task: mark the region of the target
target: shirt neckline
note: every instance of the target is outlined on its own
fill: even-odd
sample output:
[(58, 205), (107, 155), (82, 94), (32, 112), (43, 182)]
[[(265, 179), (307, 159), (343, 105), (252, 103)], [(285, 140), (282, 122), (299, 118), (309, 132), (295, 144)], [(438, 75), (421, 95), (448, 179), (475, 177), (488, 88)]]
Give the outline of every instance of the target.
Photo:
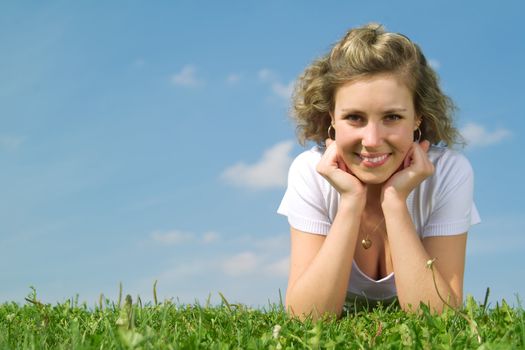
[(359, 274), (360, 274), (369, 281), (377, 284), (385, 282), (389, 280), (394, 276), (394, 272), (392, 272), (386, 276), (378, 280), (373, 279), (363, 272), (359, 267), (355, 261), (354, 259), (353, 261), (353, 265), (356, 269)]

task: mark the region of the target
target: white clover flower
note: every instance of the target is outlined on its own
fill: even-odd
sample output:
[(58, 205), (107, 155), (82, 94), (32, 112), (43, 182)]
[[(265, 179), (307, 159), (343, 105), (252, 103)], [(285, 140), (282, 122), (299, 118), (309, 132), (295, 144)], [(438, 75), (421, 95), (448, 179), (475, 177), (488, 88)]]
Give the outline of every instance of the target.
[(279, 334), (281, 330), (281, 326), (277, 324), (277, 325), (274, 326), (272, 334), (273, 338), (276, 339), (279, 337)]
[(432, 268), (434, 263), (436, 259), (436, 258), (432, 259), (429, 259), (426, 263), (426, 267), (430, 269)]

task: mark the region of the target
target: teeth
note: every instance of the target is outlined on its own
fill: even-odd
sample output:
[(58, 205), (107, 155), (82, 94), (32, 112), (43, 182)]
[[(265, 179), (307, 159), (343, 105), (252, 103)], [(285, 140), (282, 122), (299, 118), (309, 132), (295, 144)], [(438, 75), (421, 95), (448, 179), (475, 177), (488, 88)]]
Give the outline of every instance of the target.
[(360, 157), (367, 162), (376, 163), (383, 161), (389, 155), (387, 154), (384, 155), (372, 158), (363, 156)]

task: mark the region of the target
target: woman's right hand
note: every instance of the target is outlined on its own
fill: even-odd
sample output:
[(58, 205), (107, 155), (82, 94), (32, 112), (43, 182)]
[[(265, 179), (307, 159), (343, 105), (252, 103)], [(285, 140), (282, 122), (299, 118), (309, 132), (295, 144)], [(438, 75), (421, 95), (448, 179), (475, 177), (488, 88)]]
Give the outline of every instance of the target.
[(339, 193), (342, 199), (345, 198), (360, 201), (363, 206), (366, 200), (366, 185), (361, 182), (357, 177), (353, 175), (346, 165), (342, 158), (338, 153), (337, 148), (336, 141), (329, 139), (326, 142), (326, 149), (316, 169)]

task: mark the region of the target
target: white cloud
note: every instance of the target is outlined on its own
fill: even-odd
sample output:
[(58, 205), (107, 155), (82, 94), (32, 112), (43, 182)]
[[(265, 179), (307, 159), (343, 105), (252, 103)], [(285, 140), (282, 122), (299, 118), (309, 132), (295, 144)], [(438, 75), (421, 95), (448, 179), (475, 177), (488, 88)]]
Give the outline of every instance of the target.
[(278, 96), (284, 99), (284, 100), (288, 100), (291, 98), (293, 91), (294, 85), (294, 81), (290, 81), (287, 85), (277, 82), (272, 84), (272, 91)]
[(3, 135), (5, 136), (0, 136), (0, 150), (5, 150), (12, 151), (18, 149), (24, 141), (22, 137), (7, 136)]
[(509, 130), (500, 128), (491, 131), (487, 130), (484, 126), (478, 124), (472, 123), (468, 123), (462, 128), (461, 128), (460, 132), (466, 140), (469, 147), (480, 147), (487, 146), (498, 143), (501, 141), (510, 137), (511, 133)]
[(240, 74), (237, 74), (233, 73), (227, 76), (226, 81), (227, 83), (232, 85), (238, 83), (241, 79), (242, 78)]
[(278, 143), (271, 148), (265, 151), (261, 159), (254, 164), (248, 165), (241, 162), (234, 165), (226, 169), (221, 176), (224, 180), (236, 186), (257, 189), (265, 189), (269, 188), (282, 187), (286, 185), (288, 169), (292, 161), (290, 154), (294, 142), (289, 140)]
[(142, 58), (138, 58), (133, 62), (132, 66), (136, 68), (142, 68), (146, 63), (144, 59)]
[(155, 242), (160, 243), (164, 245), (178, 245), (192, 242), (199, 244), (210, 244), (216, 242), (220, 239), (220, 235), (216, 232), (212, 231), (205, 232), (204, 234), (200, 235), (195, 234), (190, 232), (186, 232), (178, 230), (170, 230), (168, 231), (155, 231), (150, 234), (150, 238)]
[(277, 251), (282, 250), (283, 247), (288, 247), (290, 242), (290, 238), (289, 234), (281, 234), (283, 235), (278, 235), (262, 238), (264, 239), (257, 239), (253, 241), (253, 245), (259, 249), (268, 252), (273, 252)]
[[(157, 280), (159, 285), (158, 292), (159, 300), (163, 300), (163, 294), (168, 298), (175, 297), (186, 302), (192, 302), (196, 300), (206, 301), (210, 293), (216, 302), (220, 302), (217, 292), (221, 292), (231, 301), (264, 305), (270, 299), (278, 301), (278, 290), (285, 291), (289, 267), (289, 234), (284, 234), (258, 236), (250, 235), (235, 237), (224, 235), (214, 243), (214, 249), (204, 246), (200, 249), (182, 252), (174, 256), (170, 256), (170, 260), (159, 264), (152, 275), (142, 277), (136, 288), (140, 290), (140, 296), (151, 295), (151, 288), (153, 281)], [(219, 237), (216, 233), (211, 231), (203, 235), (194, 236), (193, 240), (197, 243), (203, 243), (203, 237)]]
[(290, 261), (289, 257), (285, 257), (275, 262), (271, 263), (265, 268), (265, 272), (271, 276), (280, 277), (287, 277), (289, 273), (289, 269)]
[(176, 245), (188, 242), (194, 239), (194, 235), (191, 233), (184, 232), (176, 230), (170, 230), (172, 231), (161, 232), (157, 231), (152, 233), (151, 238), (155, 241), (167, 245)]
[(222, 266), (222, 271), (228, 275), (235, 276), (245, 275), (255, 273), (260, 263), (260, 258), (254, 253), (250, 251), (246, 251), (232, 256), (228, 258), (223, 261)]
[(239, 278), (243, 276), (249, 276), (255, 273), (262, 273), (268, 277), (277, 278), (288, 277), (290, 261), (289, 256), (281, 257), (277, 257), (273, 252), (253, 251), (245, 251), (224, 259), (220, 265), (223, 273), (227, 275)]
[(258, 73), (259, 79), (266, 82), (276, 80), (276, 76), (274, 72), (269, 69), (261, 69)]
[(272, 92), (277, 96), (287, 101), (291, 98), (293, 92), (294, 84), (293, 80), (287, 83), (282, 83), (274, 72), (269, 69), (263, 69), (258, 72), (259, 79), (263, 82), (270, 84)]
[(434, 59), (430, 59), (429, 58), (428, 63), (433, 69), (438, 70), (441, 66), (440, 62), (438, 60)]
[(165, 281), (174, 281), (179, 282), (183, 279), (189, 277), (202, 275), (208, 273), (213, 270), (213, 265), (211, 261), (204, 261), (199, 259), (195, 259), (191, 261), (179, 262), (174, 266), (168, 269), (163, 271), (159, 274), (152, 280)]
[(185, 65), (179, 73), (174, 74), (171, 78), (171, 82), (176, 85), (187, 87), (195, 87), (203, 84), (203, 81), (199, 80), (196, 76), (196, 67), (192, 65)]
[(206, 244), (209, 244), (217, 241), (220, 237), (218, 233), (212, 231), (204, 234), (202, 238), (202, 242)]

